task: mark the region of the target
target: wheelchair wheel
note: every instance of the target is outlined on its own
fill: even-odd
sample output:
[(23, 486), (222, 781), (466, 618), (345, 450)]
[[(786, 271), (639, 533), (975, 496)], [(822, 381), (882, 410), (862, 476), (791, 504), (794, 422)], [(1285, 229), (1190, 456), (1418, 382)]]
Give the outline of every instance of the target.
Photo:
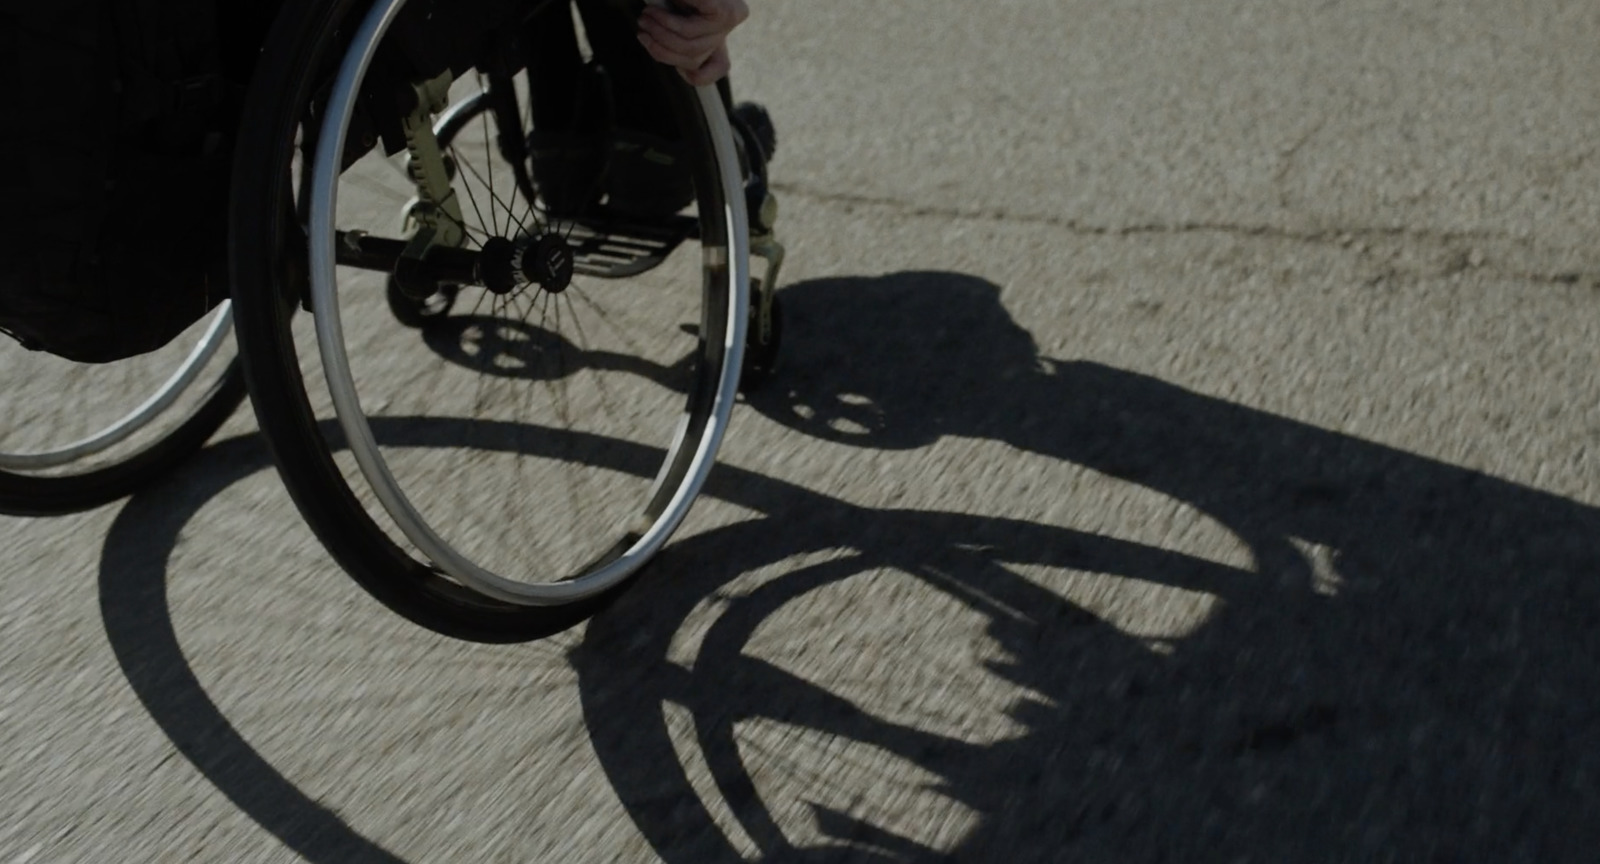
[(115, 500), (166, 474), (207, 440), (225, 422), (245, 396), (244, 381), (232, 347), (230, 314), (226, 303), (168, 345), (152, 353), (105, 364), (82, 364), (27, 349), (0, 337), (0, 364), (5, 382), (0, 394), (0, 505), (0, 513), (27, 516), (55, 515), (89, 509)]
[[(255, 407), (285, 483), (308, 522), (342, 567), (377, 599), (416, 623), (457, 638), (498, 642), (539, 638), (581, 622), (615, 597), (680, 526), (710, 469), (735, 401), (748, 314), (748, 232), (736, 144), (717, 88), (692, 89), (662, 67), (696, 195), (688, 212), (624, 216), (599, 199), (569, 212), (552, 211), (551, 202), (575, 197), (541, 188), (526, 160), (528, 81), (517, 66), (409, 84), (415, 94), (405, 148), (390, 156), (364, 132), (389, 120), (371, 113), (395, 84), (377, 77), (408, 50), (385, 33), (404, 30), (405, 0), (297, 0), (286, 5), (269, 38), (251, 93), (232, 193), (232, 269), (238, 329)], [(432, 312), (396, 319), (395, 287)], [(290, 320), (302, 302), (314, 311), (310, 329)]]

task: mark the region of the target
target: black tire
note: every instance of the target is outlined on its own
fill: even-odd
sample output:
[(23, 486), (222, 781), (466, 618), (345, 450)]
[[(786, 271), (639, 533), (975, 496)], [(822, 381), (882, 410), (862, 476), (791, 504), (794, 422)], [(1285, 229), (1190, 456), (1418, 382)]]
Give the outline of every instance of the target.
[[(315, 413), (290, 320), (303, 290), (289, 274), (298, 269), (285, 263), (304, 258), (307, 239), (286, 193), (295, 165), (297, 132), (316, 94), (323, 93), (358, 24), (374, 4), (364, 0), (289, 0), (270, 33), (248, 100), (234, 176), (230, 215), (232, 283), (240, 344), (255, 409), (283, 480), (304, 517), (338, 563), (373, 597), (416, 624), (455, 638), (485, 642), (513, 642), (541, 638), (580, 623), (614, 600), (638, 572), (585, 597), (544, 606), (490, 595), (401, 546), (412, 546), (375, 505), (364, 506), (360, 494), (369, 491), (371, 475), (343, 471), (333, 458), (337, 445)], [(379, 421), (380, 446), (451, 448), (501, 455), (572, 459), (623, 473), (638, 472), (634, 461), (651, 450), (584, 431), (559, 430), (476, 416), (459, 420), (460, 440), (403, 443), (407, 426), (393, 417)], [(710, 436), (710, 400), (722, 398), (704, 384), (718, 375), (728, 379), (741, 353), (702, 338), (686, 395), (689, 436)], [(697, 175), (701, 212), (729, 213), (711, 172), (718, 165), (704, 140), (696, 139)], [(716, 328), (744, 309), (745, 297), (721, 296), (706, 288), (704, 320)], [(440, 368), (453, 375), (472, 364), (449, 356), (449, 345), (436, 346)], [(684, 84), (676, 87), (679, 112), (690, 118), (700, 104)], [(669, 447), (669, 463), (659, 476), (682, 484), (677, 447)], [(722, 242), (732, 227), (701, 225), (710, 242)], [(490, 297), (483, 289), (467, 287), (457, 308), (471, 305), (467, 292)], [(477, 308), (455, 319), (473, 327)], [(424, 329), (423, 338), (432, 341), (445, 326)], [(503, 504), (504, 513), (539, 510)], [(704, 121), (688, 125), (704, 139)], [(428, 488), (428, 495), (449, 495), (448, 490)], [(466, 489), (457, 500), (474, 504)], [(545, 491), (515, 487), (531, 496)], [(368, 315), (362, 326), (380, 326)], [(499, 380), (486, 368), (483, 380)]]

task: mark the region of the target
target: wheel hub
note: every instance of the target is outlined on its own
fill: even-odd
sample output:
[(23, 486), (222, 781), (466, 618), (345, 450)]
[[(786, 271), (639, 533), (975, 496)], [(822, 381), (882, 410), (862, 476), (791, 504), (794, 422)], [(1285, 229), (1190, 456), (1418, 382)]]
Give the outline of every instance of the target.
[(487, 289), (496, 294), (507, 294), (524, 285), (533, 284), (550, 293), (561, 293), (570, 285), (576, 261), (575, 250), (563, 239), (554, 235), (541, 235), (514, 241), (500, 237), (488, 239), (482, 246), (477, 275)]
[(575, 258), (574, 250), (561, 238), (554, 235), (543, 235), (520, 245), (520, 259), (517, 263), (523, 276), (550, 293), (562, 293), (570, 284), (574, 270)]

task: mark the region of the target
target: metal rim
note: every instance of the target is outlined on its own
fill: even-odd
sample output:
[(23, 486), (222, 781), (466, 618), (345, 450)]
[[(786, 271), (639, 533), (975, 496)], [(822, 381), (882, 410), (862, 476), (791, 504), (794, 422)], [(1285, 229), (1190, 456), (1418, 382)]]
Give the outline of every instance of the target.
[(731, 248), (704, 247), (706, 273), (725, 282), (731, 299), (723, 346), (724, 361), (706, 428), (697, 441), (675, 440), (662, 467), (673, 466), (682, 446), (696, 447), (686, 475), (659, 515), (630, 547), (604, 566), (569, 580), (550, 583), (527, 583), (489, 572), (460, 554), (431, 528), (399, 486), (379, 449), (360, 405), (344, 343), (335, 266), (334, 236), (340, 162), (346, 131), (366, 72), (381, 40), (406, 0), (379, 0), (367, 14), (341, 64), (317, 144), (310, 200), (310, 245), (311, 295), (316, 335), (335, 411), (360, 471), (396, 527), (440, 570), (470, 589), (502, 601), (522, 605), (543, 606), (567, 604), (602, 593), (632, 575), (658, 551), (683, 520), (710, 471), (736, 399), (748, 316), (748, 226), (733, 133), (715, 85), (696, 88), (717, 161)]
[(100, 432), (80, 440), (55, 449), (20, 454), (0, 453), (0, 468), (21, 471), (40, 470), (59, 467), (101, 452), (123, 441), (143, 428), (176, 402), (195, 381), (207, 364), (219, 351), (231, 329), (232, 319), (231, 302), (223, 301), (199, 342), (176, 371), (165, 381), (155, 393), (130, 412)]

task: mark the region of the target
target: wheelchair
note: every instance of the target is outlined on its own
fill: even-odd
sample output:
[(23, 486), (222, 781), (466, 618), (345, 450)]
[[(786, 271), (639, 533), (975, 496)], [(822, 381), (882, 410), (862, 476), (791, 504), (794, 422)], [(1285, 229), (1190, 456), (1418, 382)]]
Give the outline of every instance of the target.
[[(781, 325), (774, 292), (784, 251), (772, 232), (776, 209), (765, 175), (775, 137), (761, 110), (731, 105), (724, 89), (690, 86), (665, 66), (651, 66), (677, 134), (677, 158), (694, 182), (688, 204), (645, 214), (619, 205), (622, 193), (593, 191), (612, 177), (615, 150), (570, 159), (566, 170), (530, 170), (533, 108), (551, 89), (531, 79), (522, 37), (550, 15), (552, 2), (404, 0), (289, 0), (267, 37), (246, 103), (230, 200), (230, 274), (237, 337), (255, 412), (289, 492), (313, 531), (347, 573), (378, 600), (415, 623), (457, 638), (498, 643), (539, 638), (584, 620), (617, 596), (681, 525), (712, 466), (740, 389), (755, 386), (773, 367)], [(579, 98), (582, 113), (603, 118), (615, 103), (603, 91)], [(751, 250), (765, 266), (752, 280)]]
[[(733, 104), (725, 85), (693, 88), (666, 66), (641, 64), (649, 80), (608, 80), (595, 32), (581, 28), (569, 0), (269, 0), (240, 108), (226, 198), (226, 300), (157, 351), (82, 365), (0, 339), (8, 384), (0, 433), (0, 513), (46, 515), (99, 506), (160, 477), (206, 441), (248, 395), (280, 475), (300, 512), (339, 565), (376, 599), (415, 623), (455, 638), (496, 643), (540, 638), (583, 621), (621, 593), (682, 523), (712, 467), (740, 391), (757, 386), (773, 367), (782, 326), (775, 291), (783, 256), (765, 169), (777, 139), (762, 108)], [(624, 154), (618, 87), (648, 86), (661, 122), (648, 146)], [(569, 83), (544, 74), (529, 43), (557, 24), (570, 27), (584, 75)], [(677, 198), (636, 194), (663, 160), (680, 180)], [(564, 99), (572, 108), (570, 129), (540, 110)]]

